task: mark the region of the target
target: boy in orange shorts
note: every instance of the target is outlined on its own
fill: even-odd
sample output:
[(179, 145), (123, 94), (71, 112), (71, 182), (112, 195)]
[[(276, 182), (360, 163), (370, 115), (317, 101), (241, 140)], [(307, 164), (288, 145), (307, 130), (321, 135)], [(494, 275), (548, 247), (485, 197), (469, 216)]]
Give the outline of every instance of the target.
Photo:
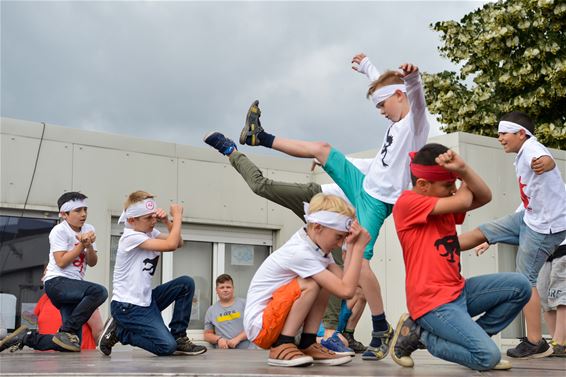
[[(259, 268), (253, 278), (248, 292), (244, 320), (244, 328), (248, 338), (261, 348), (270, 349), (268, 364), (278, 366), (301, 366), (316, 363), (330, 365), (341, 365), (351, 361), (351, 356), (340, 356), (316, 343), (316, 334), (328, 302), (330, 293), (340, 298), (349, 299), (355, 294), (359, 279), (363, 254), (364, 250), (370, 239), (369, 233), (354, 220), (355, 212), (342, 198), (332, 195), (317, 194), (305, 207), (306, 227), (299, 230), (284, 245), (269, 256)], [(344, 272), (335, 264), (330, 251), (341, 246), (345, 241), (348, 246)], [(295, 338), (302, 326), (303, 330), (298, 347), (295, 343)]]

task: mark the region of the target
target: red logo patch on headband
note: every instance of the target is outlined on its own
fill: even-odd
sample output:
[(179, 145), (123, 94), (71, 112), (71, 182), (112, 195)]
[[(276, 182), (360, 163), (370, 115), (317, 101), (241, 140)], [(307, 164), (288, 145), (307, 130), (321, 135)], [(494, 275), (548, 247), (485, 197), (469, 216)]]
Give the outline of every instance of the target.
[(415, 177), (425, 179), (429, 181), (452, 181), (457, 179), (457, 175), (450, 171), (438, 165), (434, 165), (430, 166), (426, 165), (416, 164), (413, 162), (416, 152), (410, 152), (409, 155), (411, 159), (410, 168), (411, 172)]

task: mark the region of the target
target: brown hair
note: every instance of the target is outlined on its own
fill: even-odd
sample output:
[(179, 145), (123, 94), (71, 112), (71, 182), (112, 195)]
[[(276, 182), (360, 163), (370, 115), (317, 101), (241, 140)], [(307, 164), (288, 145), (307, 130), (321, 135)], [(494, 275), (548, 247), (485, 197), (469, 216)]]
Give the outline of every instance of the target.
[(385, 86), (397, 84), (403, 84), (404, 82), (402, 78), (400, 77), (398, 72), (389, 70), (379, 76), (376, 80), (371, 83), (366, 96), (368, 98), (378, 89)]
[(132, 192), (128, 197), (124, 204), (124, 209), (126, 209), (131, 205), (135, 203), (140, 202), (146, 199), (150, 198), (154, 198), (154, 196), (153, 195), (149, 193), (144, 191), (138, 190), (139, 191)]
[(230, 281), (234, 286), (233, 280), (231, 276), (227, 274), (220, 274), (216, 279), (216, 286), (219, 286), (217, 285)]

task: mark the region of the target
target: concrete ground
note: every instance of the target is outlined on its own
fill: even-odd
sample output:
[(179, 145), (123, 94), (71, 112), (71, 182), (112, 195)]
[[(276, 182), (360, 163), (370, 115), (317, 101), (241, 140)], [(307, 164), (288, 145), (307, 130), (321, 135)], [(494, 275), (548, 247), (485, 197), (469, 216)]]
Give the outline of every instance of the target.
[[(0, 354), (0, 375), (5, 376), (227, 376), (240, 377), (249, 376), (349, 376), (432, 376), (436, 377), (453, 376), (464, 377), (481, 375), (479, 373), (455, 364), (445, 362), (435, 358), (425, 351), (418, 351), (414, 354), (415, 368), (401, 368), (389, 358), (379, 362), (362, 361), (360, 357), (355, 357), (350, 364), (334, 367), (313, 365), (308, 367), (295, 368), (272, 367), (267, 365), (267, 352), (260, 350), (222, 350), (212, 349), (200, 356), (180, 356), (158, 357), (139, 349), (115, 347), (111, 357), (106, 357), (98, 351), (85, 351), (78, 353), (37, 352), (27, 349), (12, 353), (5, 351)], [(494, 376), (511, 377), (509, 376), (566, 377), (566, 359), (554, 358), (533, 360), (512, 360), (513, 368), (508, 371), (498, 371), (482, 372), (481, 377)]]

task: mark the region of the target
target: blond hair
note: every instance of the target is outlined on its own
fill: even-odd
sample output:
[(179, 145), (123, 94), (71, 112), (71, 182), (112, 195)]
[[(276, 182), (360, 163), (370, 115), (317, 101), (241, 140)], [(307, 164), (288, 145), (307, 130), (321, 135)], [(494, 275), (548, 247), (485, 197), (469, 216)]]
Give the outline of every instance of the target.
[(154, 196), (153, 195), (149, 193), (144, 191), (138, 190), (139, 191), (132, 192), (128, 197), (124, 204), (124, 209), (126, 209), (131, 205), (135, 203), (140, 202), (146, 199), (150, 198), (154, 198)]
[[(319, 193), (314, 196), (311, 200), (309, 204), (309, 213), (313, 213), (321, 211), (327, 211), (339, 213), (339, 214), (353, 218), (355, 217), (355, 211), (353, 207), (347, 203), (344, 199), (340, 197), (335, 195)], [(307, 226), (308, 229), (315, 224), (309, 223)]]
[(379, 76), (376, 80), (371, 83), (366, 96), (369, 99), (373, 93), (380, 88), (390, 85), (400, 84), (404, 84), (403, 80), (396, 71), (388, 70)]

